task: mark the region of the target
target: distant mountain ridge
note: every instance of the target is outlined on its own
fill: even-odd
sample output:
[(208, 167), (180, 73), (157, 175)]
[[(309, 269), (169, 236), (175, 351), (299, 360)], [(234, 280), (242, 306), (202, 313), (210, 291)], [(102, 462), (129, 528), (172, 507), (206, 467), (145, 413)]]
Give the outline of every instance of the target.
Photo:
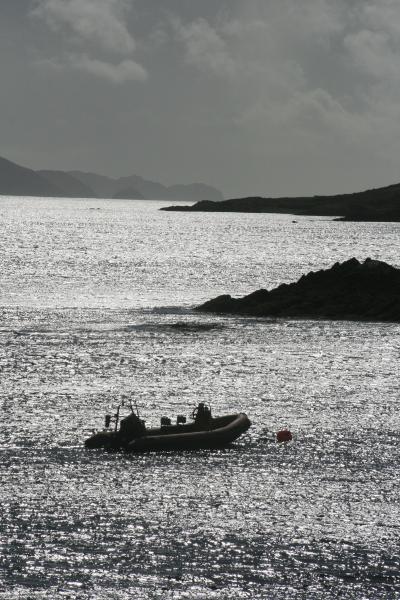
[(197, 201), (202, 200), (223, 201), (223, 195), (218, 189), (201, 183), (187, 184), (179, 184), (167, 187), (158, 182), (147, 180), (137, 175), (115, 178), (83, 171), (41, 170), (36, 171), (22, 166), (0, 157), (0, 195), (88, 198), (107, 198), (175, 200)]
[(36, 172), (55, 186), (65, 195), (69, 197), (76, 197), (81, 198), (94, 196), (93, 190), (66, 172), (61, 171), (41, 170)]
[(0, 157), (0, 193), (4, 195), (57, 196), (62, 195), (60, 189), (49, 180), (32, 170), (18, 165), (6, 159)]
[(137, 198), (150, 199), (185, 200), (199, 201), (205, 199), (218, 202), (224, 199), (222, 193), (215, 188), (201, 183), (185, 184), (177, 184), (168, 187), (158, 182), (147, 180), (140, 176), (134, 175), (117, 178), (117, 179), (88, 172), (76, 171), (69, 171), (70, 175), (95, 191), (99, 197), (119, 198), (123, 197), (128, 198), (127, 194), (129, 190), (136, 191), (138, 195)]

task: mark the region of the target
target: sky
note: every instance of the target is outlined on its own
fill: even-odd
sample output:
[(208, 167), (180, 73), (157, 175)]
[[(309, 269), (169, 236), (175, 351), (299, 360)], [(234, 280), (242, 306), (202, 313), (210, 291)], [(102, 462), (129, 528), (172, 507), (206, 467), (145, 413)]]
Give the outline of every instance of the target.
[(34, 169), (78, 169), (116, 176), (136, 174), (167, 184), (201, 182), (219, 187), (226, 197), (257, 195), (270, 196), (330, 194), (356, 191), (400, 182), (400, 4), (397, 0), (0, 0), (0, 156)]

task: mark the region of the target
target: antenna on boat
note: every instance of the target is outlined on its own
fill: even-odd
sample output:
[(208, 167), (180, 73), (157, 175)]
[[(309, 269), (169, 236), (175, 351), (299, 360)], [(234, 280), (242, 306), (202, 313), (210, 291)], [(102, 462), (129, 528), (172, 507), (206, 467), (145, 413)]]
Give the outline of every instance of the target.
[(136, 410), (136, 412), (139, 419), (140, 417), (138, 406), (136, 398), (134, 401)]
[(123, 395), (122, 397), (123, 399), (121, 403), (122, 407), (124, 404), (125, 399), (126, 401), (126, 405), (129, 405), (129, 407), (132, 413), (135, 412), (134, 409), (135, 406), (135, 408), (137, 416), (140, 418), (138, 406), (137, 401), (135, 398), (134, 401), (134, 407), (131, 398), (130, 400), (129, 398), (129, 404), (128, 401), (128, 396)]
[(117, 411), (115, 415), (115, 430), (117, 433), (119, 420), (120, 409), (123, 404), (123, 401), (122, 404), (119, 405), (117, 409)]

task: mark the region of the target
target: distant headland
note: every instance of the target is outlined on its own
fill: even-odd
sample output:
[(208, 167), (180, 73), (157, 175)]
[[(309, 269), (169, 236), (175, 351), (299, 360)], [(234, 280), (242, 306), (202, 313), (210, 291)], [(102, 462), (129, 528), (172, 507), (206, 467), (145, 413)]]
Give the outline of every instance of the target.
[(253, 213), (278, 213), (309, 216), (318, 216), (337, 217), (341, 220), (348, 221), (400, 221), (400, 183), (388, 186), (356, 193), (330, 196), (296, 197), (267, 198), (261, 197), (249, 197), (225, 200), (220, 202), (206, 201), (201, 201), (191, 206), (174, 206), (162, 208), (161, 210), (174, 211), (236, 212)]
[(140, 199), (148, 199), (196, 201), (206, 199), (213, 201), (223, 201), (223, 194), (217, 189), (202, 183), (182, 184), (166, 186), (158, 182), (147, 180), (137, 175), (115, 178), (88, 172), (78, 171), (46, 170), (35, 171), (0, 157), (0, 195), (56, 197), (85, 198)]
[(355, 257), (345, 262), (334, 264), (330, 269), (311, 272), (302, 276), (296, 283), (284, 284), (272, 290), (261, 289), (237, 300), (229, 295), (222, 295), (207, 302), (197, 308), (197, 311), (246, 315), (261, 317), (282, 317), (343, 320), (400, 322), (400, 270), (384, 262), (368, 258), (363, 262), (359, 262)]

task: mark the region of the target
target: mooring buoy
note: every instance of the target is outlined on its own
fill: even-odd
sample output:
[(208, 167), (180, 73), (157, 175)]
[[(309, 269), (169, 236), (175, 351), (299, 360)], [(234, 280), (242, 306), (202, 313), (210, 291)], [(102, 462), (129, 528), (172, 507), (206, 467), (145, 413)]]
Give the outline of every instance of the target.
[(277, 432), (276, 437), (278, 442), (287, 442), (292, 440), (293, 438), (292, 432), (287, 429), (285, 429)]

